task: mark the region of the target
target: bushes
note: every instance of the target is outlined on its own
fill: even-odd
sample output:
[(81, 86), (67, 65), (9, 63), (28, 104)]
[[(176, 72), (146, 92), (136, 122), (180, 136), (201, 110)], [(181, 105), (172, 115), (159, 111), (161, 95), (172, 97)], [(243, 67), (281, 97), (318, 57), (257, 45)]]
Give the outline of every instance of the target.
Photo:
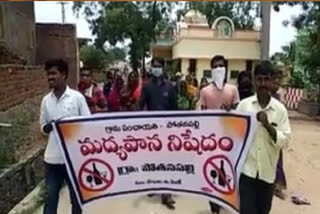
[(305, 76), (304, 72), (300, 71), (294, 71), (296, 72), (292, 72), (292, 75), (290, 81), (290, 86), (294, 88), (299, 88), (303, 89), (305, 85)]
[(16, 152), (23, 142), (30, 140), (30, 134), (29, 136), (30, 129), (31, 113), (25, 110), (21, 110), (23, 111), (18, 112), (15, 116), (5, 121), (12, 124), (14, 126), (10, 127), (5, 127), (0, 128), (0, 139), (1, 137), (0, 146), (0, 168), (2, 168), (9, 164), (11, 164), (17, 161), (16, 158)]
[(8, 123), (12, 124), (12, 127), (0, 127), (0, 169), (17, 162), (22, 157), (25, 155), (24, 149), (40, 136), (38, 123), (39, 115), (41, 96), (28, 100), (20, 105), (10, 109), (5, 112), (0, 112), (0, 122)]

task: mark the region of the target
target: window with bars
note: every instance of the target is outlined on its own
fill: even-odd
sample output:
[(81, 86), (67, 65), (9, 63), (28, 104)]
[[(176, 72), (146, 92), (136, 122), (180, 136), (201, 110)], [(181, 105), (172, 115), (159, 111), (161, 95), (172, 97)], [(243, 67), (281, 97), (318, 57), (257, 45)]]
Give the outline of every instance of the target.
[(211, 70), (203, 70), (203, 77), (205, 77), (209, 79), (213, 78), (212, 77), (212, 74)]
[(237, 79), (239, 74), (239, 71), (237, 70), (231, 70), (230, 74), (230, 78), (233, 79)]
[(246, 60), (246, 71), (252, 71), (253, 69), (253, 61), (251, 60)]
[(189, 62), (189, 73), (192, 74), (196, 74), (196, 68), (197, 60), (195, 59), (190, 59)]

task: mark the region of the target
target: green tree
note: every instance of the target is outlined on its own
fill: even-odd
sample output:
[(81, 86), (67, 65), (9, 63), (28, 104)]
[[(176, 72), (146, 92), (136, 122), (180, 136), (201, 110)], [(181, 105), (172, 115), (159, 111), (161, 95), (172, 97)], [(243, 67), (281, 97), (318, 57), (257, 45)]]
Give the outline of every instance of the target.
[(279, 63), (283, 63), (287, 69), (289, 69), (291, 73), (294, 69), (295, 60), (296, 56), (296, 41), (292, 41), (289, 45), (282, 46), (282, 52), (278, 52), (274, 53), (272, 57), (271, 56), (271, 61), (275, 64)]
[(297, 37), (296, 44), (296, 60), (295, 62), (297, 69), (295, 69), (295, 74), (303, 74), (303, 78), (308, 98), (311, 101), (316, 101), (317, 95), (317, 89), (320, 83), (320, 66), (318, 61), (320, 56), (319, 50), (313, 50), (317, 47), (320, 47), (316, 44), (314, 44), (310, 30), (300, 30)]
[(80, 60), (83, 62), (84, 66), (89, 67), (95, 69), (100, 69), (104, 67), (106, 62), (106, 57), (105, 53), (101, 50), (96, 48), (93, 46), (83, 46), (80, 50)]
[(94, 46), (90, 45), (92, 46), (83, 46), (80, 50), (80, 59), (83, 63), (85, 67), (86, 66), (95, 69), (101, 69), (117, 60), (122, 60), (122, 61), (126, 59), (126, 51), (122, 48), (114, 47), (107, 50), (98, 49)]
[(291, 23), (299, 32), (297, 37), (296, 48), (296, 57), (295, 61), (299, 68), (303, 70), (307, 81), (306, 86), (310, 87), (310, 86), (314, 87), (309, 91), (314, 91), (314, 88), (318, 87), (319, 91), (318, 95), (320, 99), (320, 51), (320, 2), (314, 1), (307, 1), (287, 2), (282, 1), (278, 2), (274, 2), (274, 8), (277, 12), (281, 10), (281, 5), (287, 5), (291, 6), (300, 5), (303, 11), (300, 14), (293, 18), (291, 22), (287, 22), (287, 24)]
[(108, 58), (112, 61), (116, 60), (120, 60), (124, 61), (126, 58), (126, 52), (124, 48), (114, 47), (115, 48), (108, 49), (105, 53), (107, 58)]
[(119, 42), (123, 42), (126, 40), (130, 40), (129, 50), (130, 60), (133, 69), (137, 69), (141, 64), (144, 68), (144, 60), (147, 55), (148, 57), (150, 47), (149, 46), (151, 42), (155, 37), (155, 30), (158, 23), (165, 18), (168, 18), (171, 13), (173, 5), (178, 3), (174, 2), (158, 1), (143, 1), (139, 2), (131, 1), (125, 2), (74, 2), (73, 8), (76, 13), (83, 11), (89, 24), (93, 34), (97, 36), (94, 44), (101, 49), (107, 40), (111, 45), (115, 45)]
[[(260, 2), (252, 1), (190, 1), (186, 3), (185, 12), (191, 9), (195, 9), (199, 11), (205, 15), (207, 20), (210, 27), (216, 19), (221, 16), (226, 16), (232, 19), (235, 25), (235, 28), (240, 29), (252, 29), (254, 25), (255, 19), (261, 15)], [(181, 12), (178, 14), (181, 15)]]

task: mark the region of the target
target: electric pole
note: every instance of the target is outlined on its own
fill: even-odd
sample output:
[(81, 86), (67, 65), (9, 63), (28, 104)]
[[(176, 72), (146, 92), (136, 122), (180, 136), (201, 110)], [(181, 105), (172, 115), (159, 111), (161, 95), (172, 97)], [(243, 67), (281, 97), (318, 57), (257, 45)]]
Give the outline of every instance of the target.
[(65, 9), (65, 5), (69, 3), (62, 1), (57, 3), (61, 5), (62, 19), (62, 23), (65, 23), (66, 19)]
[(270, 1), (261, 1), (262, 17), (262, 22), (261, 41), (261, 54), (260, 58), (263, 60), (267, 60), (269, 59), (269, 55), (270, 37), (270, 20), (271, 6), (272, 2)]

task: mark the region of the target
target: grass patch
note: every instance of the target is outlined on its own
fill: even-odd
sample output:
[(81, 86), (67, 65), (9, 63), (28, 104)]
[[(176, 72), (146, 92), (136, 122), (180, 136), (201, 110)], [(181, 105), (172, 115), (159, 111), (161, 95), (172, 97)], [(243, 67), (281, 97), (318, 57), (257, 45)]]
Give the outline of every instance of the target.
[(38, 130), (39, 111), (40, 107), (39, 107), (41, 99), (40, 97), (36, 97), (26, 101), (22, 104), (17, 106), (10, 109), (5, 112), (0, 112), (0, 122), (8, 123), (12, 124), (12, 127), (0, 127), (0, 169), (6, 168), (6, 167), (19, 161), (23, 155), (26, 155), (24, 149), (28, 145), (32, 142), (39, 137)]
[(30, 201), (26, 201), (24, 202), (25, 204), (19, 207), (14, 208), (10, 213), (19, 214), (33, 214), (37, 212), (38, 210), (45, 202), (46, 197), (45, 184), (44, 179), (38, 186), (39, 190), (30, 198)]
[(22, 110), (15, 115), (15, 117), (5, 121), (13, 125), (12, 127), (4, 127), (0, 128), (0, 168), (3, 168), (10, 164), (12, 164), (16, 162), (16, 152), (22, 143), (30, 140), (30, 136), (29, 134), (30, 130), (31, 118), (31, 113), (26, 110)]

